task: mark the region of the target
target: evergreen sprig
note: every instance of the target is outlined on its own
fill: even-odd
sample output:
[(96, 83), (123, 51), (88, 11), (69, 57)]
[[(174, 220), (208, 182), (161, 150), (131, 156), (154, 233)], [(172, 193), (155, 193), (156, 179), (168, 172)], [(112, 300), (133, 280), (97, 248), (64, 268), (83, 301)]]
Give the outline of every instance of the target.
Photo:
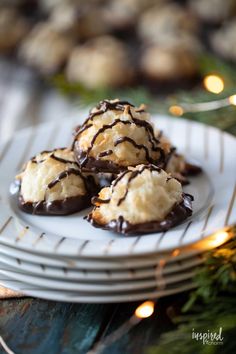
[[(148, 354), (193, 354), (197, 353), (210, 354), (216, 354), (220, 353), (229, 354), (236, 352), (236, 340), (235, 336), (236, 322), (236, 238), (234, 238), (228, 243), (219, 249), (209, 252), (203, 267), (198, 269), (194, 280), (197, 286), (196, 290), (191, 293), (189, 299), (182, 309), (181, 315), (174, 318), (173, 322), (176, 326), (175, 330), (163, 334), (157, 344), (148, 350)], [(223, 345), (203, 345), (202, 342), (192, 339), (192, 331), (203, 333), (208, 331), (213, 332), (218, 332), (220, 327), (222, 327), (224, 340)], [(235, 235), (235, 227), (233, 231)]]
[(133, 102), (134, 104), (139, 105), (140, 103), (144, 103), (152, 106), (154, 102), (154, 97), (150, 93), (148, 89), (143, 86), (132, 88), (113, 89), (109, 88), (101, 88), (94, 90), (86, 88), (79, 83), (72, 83), (68, 82), (63, 74), (59, 74), (52, 79), (52, 84), (63, 94), (72, 98), (79, 98), (78, 103), (82, 106), (90, 106), (96, 104), (105, 98), (108, 99), (120, 98), (121, 99), (127, 99)]

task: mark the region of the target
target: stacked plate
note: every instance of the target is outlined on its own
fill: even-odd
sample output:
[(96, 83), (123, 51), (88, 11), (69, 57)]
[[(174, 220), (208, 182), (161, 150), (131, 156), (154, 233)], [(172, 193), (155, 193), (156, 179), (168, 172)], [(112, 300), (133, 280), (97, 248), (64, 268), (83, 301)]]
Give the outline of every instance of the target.
[(163, 296), (187, 290), (195, 287), (192, 279), (197, 266), (201, 266), (207, 250), (218, 246), (228, 240), (231, 234), (227, 232), (227, 227), (236, 221), (235, 185), (236, 158), (231, 155), (236, 151), (236, 143), (233, 137), (214, 128), (184, 120), (160, 116), (153, 116), (156, 123), (187, 158), (197, 162), (202, 166), (204, 171), (201, 175), (191, 179), (191, 184), (184, 189), (195, 196), (193, 216), (184, 223), (166, 232), (135, 237), (126, 237), (117, 235), (111, 232), (95, 229), (83, 218), (89, 210), (65, 217), (48, 217), (27, 215), (21, 212), (9, 195), (9, 186), (22, 163), (39, 151), (67, 145), (71, 138), (72, 127), (79, 123), (78, 119), (56, 123), (51, 123), (23, 130), (15, 135), (13, 139), (0, 149), (0, 284), (28, 295), (55, 300), (75, 302), (114, 302), (138, 300)]

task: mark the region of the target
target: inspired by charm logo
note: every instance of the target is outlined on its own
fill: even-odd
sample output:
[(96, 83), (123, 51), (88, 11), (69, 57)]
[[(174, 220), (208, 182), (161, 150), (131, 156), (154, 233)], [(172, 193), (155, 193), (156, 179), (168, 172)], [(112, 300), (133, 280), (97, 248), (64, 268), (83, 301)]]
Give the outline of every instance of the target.
[(192, 339), (196, 340), (197, 341), (201, 341), (203, 345), (223, 345), (223, 342), (224, 338), (222, 335), (222, 327), (220, 327), (218, 331), (214, 332), (213, 332), (209, 330), (206, 332), (195, 332), (194, 327), (192, 330)]

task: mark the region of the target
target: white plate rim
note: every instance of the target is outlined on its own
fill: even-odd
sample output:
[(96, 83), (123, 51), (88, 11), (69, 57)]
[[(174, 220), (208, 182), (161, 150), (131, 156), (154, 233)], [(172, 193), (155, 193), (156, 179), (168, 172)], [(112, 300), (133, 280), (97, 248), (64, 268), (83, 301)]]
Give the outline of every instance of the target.
[[(13, 269), (33, 275), (42, 277), (76, 281), (86, 281), (84, 282), (99, 281), (108, 282), (126, 280), (130, 281), (140, 279), (154, 277), (159, 268), (158, 269), (158, 264), (147, 267), (133, 268), (129, 268), (117, 270), (113, 270), (109, 269), (96, 271), (95, 270), (79, 269), (71, 269), (51, 267), (41, 264), (27, 264), (27, 262), (22, 262), (22, 260), (8, 257), (1, 257), (0, 263)], [(186, 260), (180, 260), (173, 263), (167, 264), (163, 267), (162, 272), (165, 276), (179, 272), (186, 271), (191, 268), (201, 265), (204, 261), (205, 254), (201, 254)]]
[(51, 279), (20, 272), (21, 271), (15, 271), (7, 267), (0, 266), (0, 277), (2, 274), (12, 279), (18, 280), (27, 284), (32, 285), (39, 286), (46, 289), (55, 290), (59, 290), (85, 293), (83, 292), (94, 294), (94, 293), (101, 294), (119, 293), (129, 291), (141, 290), (143, 289), (156, 287), (161, 289), (164, 286), (168, 286), (183, 281), (191, 279), (194, 277), (194, 272), (192, 268), (190, 269), (192, 270), (179, 273), (179, 272), (173, 275), (161, 276), (153, 278), (145, 279), (130, 280), (120, 281), (115, 281), (108, 283), (103, 284), (99, 282), (94, 282), (88, 283), (76, 281), (66, 281), (55, 279)]
[(187, 291), (194, 289), (197, 285), (192, 282), (188, 284), (184, 283), (178, 287), (171, 289), (167, 290), (137, 293), (127, 294), (113, 295), (107, 296), (89, 295), (82, 296), (81, 294), (58, 291), (54, 291), (34, 286), (29, 286), (28, 284), (13, 280), (1, 274), (0, 285), (21, 293), (24, 296), (29, 296), (49, 300), (56, 301), (60, 301), (74, 303), (105, 303), (130, 302), (142, 300), (152, 299), (156, 299), (162, 297), (168, 296)]

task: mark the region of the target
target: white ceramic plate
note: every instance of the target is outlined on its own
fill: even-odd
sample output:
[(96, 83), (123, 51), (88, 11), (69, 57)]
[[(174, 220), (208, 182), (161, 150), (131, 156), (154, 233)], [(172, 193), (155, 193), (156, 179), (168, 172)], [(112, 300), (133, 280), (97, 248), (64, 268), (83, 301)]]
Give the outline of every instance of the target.
[(101, 282), (95, 281), (91, 282), (64, 280), (42, 277), (37, 276), (20, 272), (6, 266), (0, 263), (0, 275), (2, 274), (7, 276), (10, 278), (21, 281), (25, 283), (34, 285), (38, 286), (52, 290), (75, 291), (80, 292), (85, 292), (93, 294), (98, 294), (102, 293), (109, 294), (111, 293), (116, 294), (122, 292), (131, 291), (149, 288), (154, 287), (162, 288), (178, 282), (193, 278), (194, 274), (194, 270), (192, 268), (184, 272), (167, 275), (160, 274), (153, 278), (134, 280), (120, 280), (107, 283), (108, 282)]
[(190, 259), (201, 254), (206, 250), (219, 245), (218, 239), (217, 243), (208, 241), (201, 246), (192, 249), (186, 248), (182, 248), (178, 254), (170, 253), (151, 255), (147, 257), (124, 258), (104, 259), (86, 258), (78, 259), (80, 258), (57, 257), (43, 256), (40, 254), (31, 253), (28, 251), (23, 251), (19, 249), (7, 246), (0, 243), (0, 255), (11, 257), (25, 262), (29, 262), (38, 265), (57, 267), (65, 268), (66, 270), (75, 269), (82, 270), (84, 269), (88, 271), (93, 270), (102, 270), (106, 271), (117, 270), (124, 270), (128, 268), (138, 268), (151, 266), (155, 265), (159, 262), (165, 260), (166, 263), (173, 263), (184, 260)]
[(107, 258), (116, 256), (123, 257), (129, 257), (161, 252), (180, 247), (196, 242), (218, 229), (234, 223), (236, 218), (236, 209), (235, 200), (236, 142), (235, 138), (212, 127), (182, 119), (162, 116), (154, 116), (154, 120), (159, 128), (164, 130), (174, 144), (178, 147), (179, 151), (185, 153), (188, 159), (198, 160), (205, 173), (192, 179), (186, 191), (194, 195), (195, 199), (193, 216), (184, 223), (168, 231), (164, 236), (160, 233), (136, 237), (125, 237), (106, 231), (92, 228), (90, 224), (83, 219), (84, 212), (65, 217), (47, 217), (27, 215), (19, 211), (14, 202), (9, 197), (9, 186), (22, 163), (39, 151), (50, 148), (67, 145), (71, 135), (71, 129), (75, 121), (51, 123), (24, 130), (16, 134), (13, 140), (0, 148), (0, 167), (1, 171), (0, 180), (0, 242), (23, 250), (61, 256), (67, 256)]
[(25, 294), (29, 296), (36, 297), (49, 300), (58, 301), (80, 303), (105, 303), (128, 302), (156, 298), (158, 298), (175, 294), (189, 290), (195, 287), (194, 283), (188, 280), (173, 285), (164, 290), (157, 290), (156, 288), (145, 290), (140, 290), (127, 293), (123, 293), (114, 295), (100, 295), (94, 294), (94, 295), (83, 293), (58, 290), (50, 290), (46, 289), (36, 286), (27, 284), (22, 282), (18, 280), (13, 280), (6, 276), (2, 274), (0, 276), (0, 285), (4, 286), (8, 288)]
[[(108, 282), (115, 281), (143, 279), (146, 278), (155, 277), (158, 270), (158, 264), (143, 268), (130, 268), (119, 270), (98, 270), (76, 269), (70, 269), (63, 267), (53, 267), (42, 264), (30, 263), (17, 258), (9, 257), (0, 253), (1, 263), (20, 272), (43, 277), (50, 277), (56, 279), (79, 281), (85, 281), (89, 282), (94, 281), (104, 281)], [(204, 255), (199, 255), (183, 260), (178, 260), (174, 262), (166, 264), (162, 271), (164, 275), (185, 271), (189, 269), (197, 266), (203, 263), (204, 259)]]

